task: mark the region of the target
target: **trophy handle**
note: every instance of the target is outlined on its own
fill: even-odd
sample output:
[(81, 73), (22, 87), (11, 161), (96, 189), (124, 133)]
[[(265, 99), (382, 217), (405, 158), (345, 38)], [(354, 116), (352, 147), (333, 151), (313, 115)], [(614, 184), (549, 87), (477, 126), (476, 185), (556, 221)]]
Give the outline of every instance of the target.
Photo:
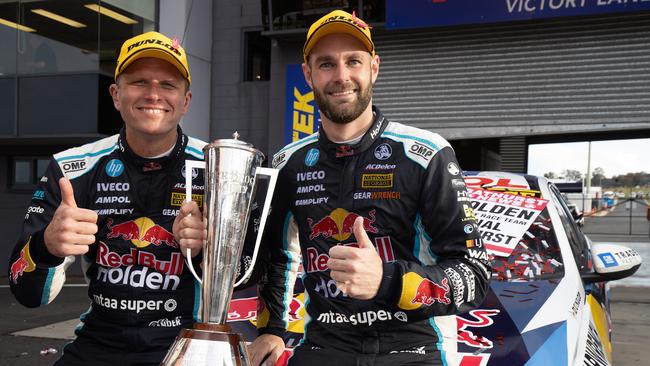
[[(278, 169), (258, 167), (256, 170), (256, 177), (259, 175), (264, 175), (270, 178), (262, 212), (254, 249), (253, 255), (251, 260), (251, 264), (245, 274), (235, 283), (234, 287), (236, 287), (248, 280), (253, 271), (264, 230), (271, 202), (277, 179), (278, 173)], [(255, 185), (260, 181), (256, 178)], [(256, 186), (254, 190), (256, 192)]]
[[(189, 203), (192, 199), (192, 169), (196, 168), (199, 169), (205, 169), (206, 165), (204, 161), (186, 160), (185, 163), (185, 173), (186, 197), (185, 201)], [(192, 274), (198, 282), (202, 285), (202, 279), (196, 274), (191, 258), (191, 250), (187, 247), (186, 256), (186, 261), (189, 269)]]

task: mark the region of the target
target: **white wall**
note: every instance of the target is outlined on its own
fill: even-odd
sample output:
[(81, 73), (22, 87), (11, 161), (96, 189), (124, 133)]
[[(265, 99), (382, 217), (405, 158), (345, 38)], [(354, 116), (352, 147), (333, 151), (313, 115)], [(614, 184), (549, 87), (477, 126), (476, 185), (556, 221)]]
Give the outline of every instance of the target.
[(181, 122), (181, 126), (186, 134), (208, 141), (211, 139), (210, 132), (211, 70), (212, 24), (212, 0), (161, 0), (159, 12), (159, 31), (171, 38), (177, 37), (188, 54), (188, 60), (192, 82), (191, 88), (193, 96), (189, 111)]

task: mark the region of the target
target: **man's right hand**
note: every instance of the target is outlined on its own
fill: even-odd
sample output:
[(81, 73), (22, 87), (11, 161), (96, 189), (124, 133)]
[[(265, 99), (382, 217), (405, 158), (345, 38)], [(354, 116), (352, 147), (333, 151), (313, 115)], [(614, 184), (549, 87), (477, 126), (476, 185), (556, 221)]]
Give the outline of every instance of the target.
[(179, 213), (174, 222), (172, 229), (175, 239), (179, 244), (182, 255), (186, 256), (187, 249), (191, 249), (191, 257), (194, 257), (202, 250), (207, 233), (207, 229), (202, 219), (202, 214), (196, 202), (195, 201), (184, 202), (180, 208)]
[(96, 212), (88, 209), (78, 208), (74, 197), (73, 188), (70, 182), (67, 178), (62, 178), (58, 181), (61, 193), (61, 202), (44, 233), (44, 240), (46, 247), (51, 254), (62, 258), (71, 255), (79, 255), (84, 254), (89, 251), (89, 246), (95, 242), (95, 235), (98, 230), (97, 224), (98, 216)]
[(282, 338), (278, 336), (270, 334), (262, 334), (255, 339), (247, 348), (250, 356), (251, 356), (251, 362), (253, 366), (265, 365), (266, 366), (271, 366), (275, 365), (277, 361), (285, 350), (285, 344)]

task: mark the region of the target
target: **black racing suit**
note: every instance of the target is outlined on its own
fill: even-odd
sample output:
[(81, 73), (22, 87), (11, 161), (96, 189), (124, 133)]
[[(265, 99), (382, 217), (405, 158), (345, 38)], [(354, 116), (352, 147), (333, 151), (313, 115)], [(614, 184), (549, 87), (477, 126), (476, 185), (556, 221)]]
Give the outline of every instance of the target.
[[(205, 142), (185, 136), (179, 127), (177, 141), (169, 156), (153, 159), (144, 159), (132, 152), (126, 142), (124, 132), (92, 143), (55, 154), (38, 186), (26, 215), (21, 235), (10, 259), (10, 278), (11, 290), (20, 303), (28, 307), (42, 306), (52, 302), (61, 289), (65, 280), (65, 271), (75, 257), (60, 258), (48, 253), (43, 240), (44, 231), (61, 201), (58, 181), (63, 175), (71, 179), (77, 206), (98, 212), (96, 241), (81, 258), (83, 271), (89, 284), (88, 294), (91, 301), (90, 309), (81, 316), (81, 324), (76, 330), (77, 339), (65, 347), (63, 356), (58, 365), (158, 365), (181, 328), (190, 328), (199, 317), (200, 287), (193, 277), (172, 233), (172, 224), (185, 197), (184, 160), (202, 160)], [(202, 205), (204, 178), (203, 170), (195, 169), (193, 173), (193, 200)], [(201, 254), (192, 261), (200, 276)]]
[[(297, 347), (289, 364), (318, 364), (317, 360), (329, 360), (330, 364), (400, 364), (408, 361), (417, 364), (435, 364), (442, 359), (452, 363), (456, 348), (456, 320), (452, 315), (480, 305), (487, 291), (490, 271), (488, 257), (479, 236), (476, 222), (453, 150), (445, 139), (434, 133), (388, 121), (374, 106), (375, 118), (372, 125), (359, 142), (353, 145), (338, 144), (330, 141), (322, 131), (285, 147), (275, 155), (273, 163), (280, 171), (265, 240), (272, 246), (268, 276), (259, 293), (270, 314), (269, 319), (260, 320), (260, 332), (281, 335), (287, 323), (286, 313), (291, 297), (291, 286), (299, 270), (299, 259), (302, 254), (302, 279), (308, 296), (305, 302), (307, 311), (305, 334), (302, 345)], [(356, 242), (351, 225), (358, 216), (364, 217), (364, 227), (383, 261), (383, 276), (377, 295), (370, 301), (355, 300), (343, 294), (331, 278), (327, 264), (329, 248), (339, 243), (350, 245)]]

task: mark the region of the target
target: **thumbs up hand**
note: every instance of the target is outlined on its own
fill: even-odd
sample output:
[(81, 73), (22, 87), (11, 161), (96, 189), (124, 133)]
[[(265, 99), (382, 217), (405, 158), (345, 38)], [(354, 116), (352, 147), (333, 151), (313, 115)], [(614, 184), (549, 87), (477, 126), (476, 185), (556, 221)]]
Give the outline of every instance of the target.
[(44, 233), (44, 238), (45, 244), (49, 252), (54, 255), (60, 257), (65, 257), (69, 255), (76, 255), (85, 254), (88, 250), (90, 245), (95, 242), (95, 235), (98, 231), (97, 222), (98, 217), (96, 212), (86, 209), (78, 208), (74, 196), (73, 188), (70, 182), (67, 178), (62, 178), (58, 181), (61, 193), (61, 202)]
[(331, 271), (329, 276), (336, 281), (338, 287), (342, 292), (351, 297), (362, 300), (368, 300), (375, 297), (379, 289), (383, 274), (383, 270), (382, 261), (363, 227), (363, 217), (357, 217), (354, 223), (353, 231), (357, 241), (358, 247), (338, 245), (331, 248), (329, 254), (328, 266)]

